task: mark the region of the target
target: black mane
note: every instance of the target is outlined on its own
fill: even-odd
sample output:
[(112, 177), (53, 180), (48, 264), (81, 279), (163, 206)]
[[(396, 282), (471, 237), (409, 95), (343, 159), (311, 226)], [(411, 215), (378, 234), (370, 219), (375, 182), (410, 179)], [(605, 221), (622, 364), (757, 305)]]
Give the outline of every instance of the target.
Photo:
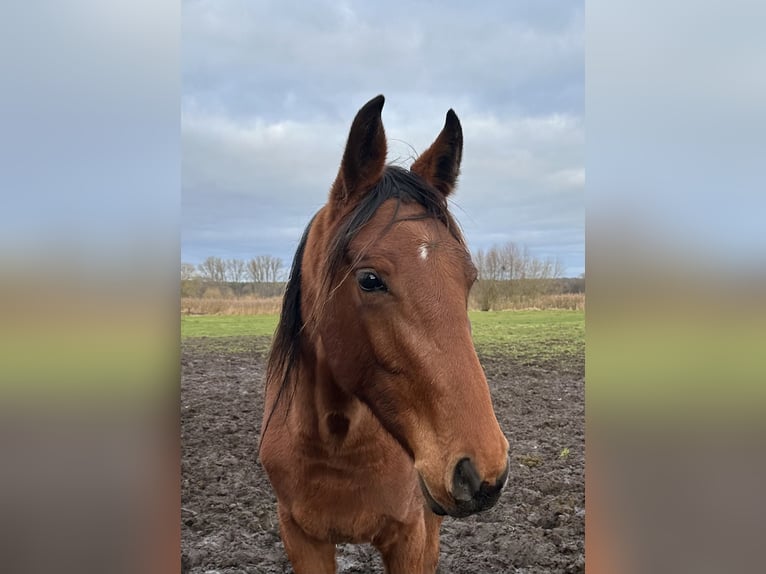
[[(349, 244), (357, 234), (372, 218), (380, 206), (389, 199), (397, 199), (397, 208), (384, 234), (397, 219), (398, 208), (401, 203), (416, 203), (425, 208), (425, 213), (416, 219), (433, 218), (443, 223), (461, 245), (466, 245), (458, 226), (449, 212), (446, 197), (423, 180), (420, 176), (400, 167), (388, 165), (381, 179), (372, 190), (366, 193), (354, 210), (344, 219), (330, 244), (320, 293), (327, 299), (331, 296), (333, 288), (346, 262)], [(300, 351), (303, 338), (302, 331), (307, 320), (301, 313), (301, 274), (303, 256), (313, 218), (304, 232), (295, 254), (284, 294), (279, 323), (276, 330), (268, 362), (266, 377), (266, 385), (279, 384), (277, 395), (261, 432), (262, 438), (279, 402), (295, 380), (295, 373), (299, 366)]]

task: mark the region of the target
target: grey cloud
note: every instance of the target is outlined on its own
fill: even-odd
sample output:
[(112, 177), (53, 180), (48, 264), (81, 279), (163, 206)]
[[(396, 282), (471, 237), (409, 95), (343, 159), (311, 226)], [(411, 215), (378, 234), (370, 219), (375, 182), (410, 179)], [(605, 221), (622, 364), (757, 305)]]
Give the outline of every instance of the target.
[(544, 9), (536, 2), (504, 3), (480, 12), (456, 3), (406, 5), (368, 3), (362, 6), (334, 2), (302, 4), (300, 13), (288, 13), (283, 4), (256, 2), (193, 2), (184, 3), (184, 86), (182, 127), (183, 257), (196, 262), (208, 255), (243, 256), (267, 253), (289, 259), (306, 222), (323, 202), (337, 170), (350, 123), (360, 104), (381, 91), (388, 99), (382, 116), (389, 139), (389, 160), (408, 166), (413, 155), (427, 148), (442, 126), (447, 108), (454, 107), (463, 122), (466, 144), (456, 212), (474, 248), (512, 239), (528, 245), (537, 256), (560, 256), (572, 275), (583, 270), (584, 186), (584, 138), (582, 122), (583, 48), (582, 4), (567, 4)]
[(297, 118), (320, 115), (342, 120), (354, 106), (380, 91), (401, 94), (442, 94), (447, 100), (471, 100), (477, 107), (536, 112), (557, 101), (558, 108), (579, 113), (582, 109), (584, 30), (582, 4), (563, 3), (544, 12), (528, 3), (491, 3), (481, 10), (468, 8), (464, 3), (384, 3), (349, 4), (335, 1), (302, 3), (299, 11), (288, 3), (242, 1), (236, 2), (190, 2), (184, 5), (184, 92), (198, 94), (213, 102), (225, 102), (228, 111), (244, 115), (288, 114)]

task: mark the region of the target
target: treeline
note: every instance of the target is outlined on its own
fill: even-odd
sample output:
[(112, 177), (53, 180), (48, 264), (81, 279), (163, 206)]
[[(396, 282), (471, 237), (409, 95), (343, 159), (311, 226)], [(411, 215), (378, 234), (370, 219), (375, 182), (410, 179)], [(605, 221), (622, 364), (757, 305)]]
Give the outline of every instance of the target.
[[(573, 278), (562, 278), (563, 266), (559, 260), (550, 258), (543, 259), (533, 256), (527, 247), (509, 242), (500, 246), (496, 245), (486, 250), (478, 250), (472, 257), (478, 271), (478, 279), (471, 293), (473, 306), (481, 310), (492, 310), (554, 304), (544, 302), (544, 298), (551, 299), (555, 296), (576, 295), (585, 294), (585, 277)], [(580, 307), (582, 297), (558, 297), (556, 306), (571, 307)]]
[[(583, 275), (577, 278), (562, 277), (563, 266), (558, 259), (543, 259), (533, 256), (527, 248), (510, 242), (477, 251), (471, 256), (478, 271), (478, 279), (471, 292), (469, 306), (474, 309), (485, 310), (536, 308), (559, 308), (580, 309), (584, 307), (585, 280)], [(181, 263), (181, 294), (183, 298), (192, 299), (221, 300), (228, 299), (276, 298), (282, 295), (288, 271), (282, 259), (265, 255), (261, 255), (248, 260), (209, 257), (197, 265)], [(248, 308), (253, 304), (244, 302), (240, 305)]]
[(249, 296), (272, 297), (281, 295), (283, 287), (284, 261), (280, 258), (264, 255), (260, 255), (248, 260), (228, 259), (213, 256), (206, 258), (201, 264), (181, 263), (181, 297), (210, 298), (220, 298)]

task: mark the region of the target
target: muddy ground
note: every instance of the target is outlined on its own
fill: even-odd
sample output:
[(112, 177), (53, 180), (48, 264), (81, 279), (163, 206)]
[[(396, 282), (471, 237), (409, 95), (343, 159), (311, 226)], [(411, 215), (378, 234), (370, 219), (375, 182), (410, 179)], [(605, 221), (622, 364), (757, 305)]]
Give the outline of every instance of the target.
[[(439, 573), (500, 572), (533, 574), (584, 572), (584, 445), (584, 358), (557, 364), (520, 364), (511, 357), (482, 357), (500, 423), (511, 445), (511, 477), (498, 505), (486, 512), (466, 519), (446, 518), (442, 528)], [(263, 469), (255, 462), (262, 407), (262, 394), (266, 341), (248, 339), (189, 339), (182, 344), (182, 567), (188, 574), (219, 573), (259, 573), (270, 574), (292, 572), (279, 539), (274, 497)], [(377, 552), (368, 546), (340, 545), (337, 553), (338, 573), (380, 573), (384, 570)]]

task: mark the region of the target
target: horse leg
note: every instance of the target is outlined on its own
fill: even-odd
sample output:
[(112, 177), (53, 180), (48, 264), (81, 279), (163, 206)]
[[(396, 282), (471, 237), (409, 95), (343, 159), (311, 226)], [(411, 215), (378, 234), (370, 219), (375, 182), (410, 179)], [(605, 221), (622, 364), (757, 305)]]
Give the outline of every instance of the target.
[(296, 574), (335, 574), (336, 570), (335, 553), (335, 544), (318, 541), (308, 536), (304, 532), (287, 511), (282, 509), (280, 504), (279, 513), (280, 533), (289, 560)]
[(431, 574), (436, 572), (439, 559), (440, 543), (440, 528), (444, 517), (435, 514), (428, 509), (424, 507), (424, 518), (426, 533), (426, 538), (424, 554), (424, 573)]
[(420, 517), (411, 523), (393, 525), (386, 530), (385, 534), (373, 543), (380, 552), (382, 556), (386, 574), (433, 574), (433, 570), (429, 571), (424, 569), (424, 551), (427, 537), (425, 523)]

